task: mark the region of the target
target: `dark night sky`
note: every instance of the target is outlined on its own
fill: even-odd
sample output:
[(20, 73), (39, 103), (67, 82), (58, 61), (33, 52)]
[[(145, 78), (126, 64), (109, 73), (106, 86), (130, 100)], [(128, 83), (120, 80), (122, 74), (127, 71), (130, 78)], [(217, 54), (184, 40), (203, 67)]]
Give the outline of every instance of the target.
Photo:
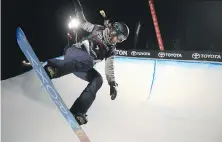
[[(17, 75), (31, 68), (24, 67), (21, 62), (25, 59), (16, 42), (15, 30), (19, 26), (22, 28), (35, 51), (40, 60), (44, 61), (49, 58), (53, 58), (62, 55), (63, 49), (67, 43), (67, 39), (66, 35), (67, 29), (67, 20), (74, 10), (72, 0), (40, 0), (36, 1), (24, 0), (14, 0), (10, 1), (4, 0), (2, 2), (2, 73), (1, 79), (3, 80)], [(173, 40), (180, 39), (181, 43), (180, 50), (190, 50), (194, 49), (203, 50), (207, 50), (208, 46), (201, 48), (198, 43), (208, 36), (198, 36), (201, 35), (205, 35), (212, 36), (215, 32), (210, 32), (214, 30), (220, 34), (222, 20), (220, 15), (222, 12), (218, 9), (222, 9), (222, 4), (210, 4), (211, 9), (217, 9), (213, 11), (205, 11), (210, 8), (208, 3), (201, 6), (195, 6), (194, 4), (192, 9), (190, 5), (182, 1), (154, 0), (157, 14), (166, 50), (174, 50)], [(81, 0), (85, 15), (88, 21), (97, 24), (102, 24), (103, 20), (98, 11), (102, 9), (116, 21), (124, 21), (130, 27), (130, 36), (128, 40), (120, 45), (119, 48), (132, 49), (136, 23), (140, 21), (142, 25), (138, 47), (140, 49), (146, 49), (146, 43), (148, 40), (148, 49), (153, 50), (158, 50), (158, 47), (149, 46), (157, 43), (147, 0), (132, 1), (126, 0), (92, 0)], [(217, 40), (220, 42), (212, 49), (221, 51), (221, 40)], [(206, 24), (208, 20), (204, 19), (199, 15), (208, 15), (212, 22)], [(222, 36), (216, 33), (215, 37), (221, 38)], [(189, 31), (196, 31), (197, 35), (193, 33)], [(194, 37), (198, 40), (193, 41)], [(199, 19), (193, 18), (194, 17), (199, 17)], [(210, 16), (214, 14), (213, 18)], [(205, 29), (201, 34), (199, 31), (203, 31)]]

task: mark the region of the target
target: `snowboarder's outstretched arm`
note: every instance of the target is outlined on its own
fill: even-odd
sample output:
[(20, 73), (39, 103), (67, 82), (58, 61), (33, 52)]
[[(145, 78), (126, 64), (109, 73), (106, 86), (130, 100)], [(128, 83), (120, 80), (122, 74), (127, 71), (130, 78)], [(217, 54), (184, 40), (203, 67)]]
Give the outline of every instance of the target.
[(115, 99), (117, 95), (117, 91), (116, 88), (118, 85), (116, 82), (114, 72), (114, 62), (115, 52), (116, 52), (115, 48), (112, 50), (111, 50), (105, 60), (105, 72), (106, 78), (110, 87), (110, 95), (112, 100), (114, 100)]
[(105, 64), (105, 72), (106, 78), (109, 83), (113, 81), (115, 81), (114, 70), (114, 55), (111, 56), (107, 58), (106, 57)]
[(73, 0), (74, 2), (75, 7), (76, 11), (76, 15), (79, 20), (81, 21), (80, 28), (81, 28), (86, 31), (88, 32), (92, 32), (94, 28), (95, 25), (87, 21), (87, 20), (84, 15), (82, 6), (81, 5), (79, 0)]
[(106, 58), (105, 59), (105, 72), (106, 78), (108, 82), (109, 83), (114, 81), (115, 82), (114, 67), (114, 58), (116, 50), (114, 47), (112, 50), (110, 50)]

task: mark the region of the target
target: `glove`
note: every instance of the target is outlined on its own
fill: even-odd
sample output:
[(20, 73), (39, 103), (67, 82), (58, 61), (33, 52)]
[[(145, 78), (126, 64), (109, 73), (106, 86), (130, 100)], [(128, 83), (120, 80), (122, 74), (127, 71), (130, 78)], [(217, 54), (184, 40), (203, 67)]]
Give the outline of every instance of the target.
[(112, 20), (108, 17), (107, 16), (104, 11), (105, 10), (100, 10), (100, 13), (104, 19), (104, 26), (108, 28), (111, 28), (112, 24), (110, 21)]
[(109, 83), (110, 87), (110, 92), (111, 100), (114, 100), (116, 98), (117, 94), (117, 90), (118, 84), (114, 81), (113, 81)]
[(104, 17), (102, 18), (106, 18), (106, 14), (105, 14), (104, 10), (100, 10), (100, 14)]

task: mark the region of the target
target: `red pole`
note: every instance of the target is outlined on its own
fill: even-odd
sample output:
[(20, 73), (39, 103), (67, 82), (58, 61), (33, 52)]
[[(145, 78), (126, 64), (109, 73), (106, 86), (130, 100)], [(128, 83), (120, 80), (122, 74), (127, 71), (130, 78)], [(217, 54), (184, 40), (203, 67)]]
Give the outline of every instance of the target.
[(160, 31), (157, 18), (153, 2), (153, 0), (148, 0), (151, 13), (152, 17), (155, 30), (157, 39), (158, 40), (159, 48), (162, 52), (164, 49), (164, 47), (161, 34)]

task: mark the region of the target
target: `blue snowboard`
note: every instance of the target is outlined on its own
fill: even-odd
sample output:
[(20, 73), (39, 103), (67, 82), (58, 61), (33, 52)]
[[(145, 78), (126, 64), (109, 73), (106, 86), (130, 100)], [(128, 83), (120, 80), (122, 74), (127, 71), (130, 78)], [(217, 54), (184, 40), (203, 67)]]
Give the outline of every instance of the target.
[(82, 129), (67, 107), (51, 81), (43, 67), (38, 58), (34, 52), (26, 37), (21, 28), (18, 27), (16, 32), (17, 40), (19, 46), (26, 57), (29, 61), (33, 68), (36, 72), (43, 85), (49, 94), (51, 98), (58, 108), (69, 124), (81, 142), (90, 142), (89, 138), (88, 137)]

